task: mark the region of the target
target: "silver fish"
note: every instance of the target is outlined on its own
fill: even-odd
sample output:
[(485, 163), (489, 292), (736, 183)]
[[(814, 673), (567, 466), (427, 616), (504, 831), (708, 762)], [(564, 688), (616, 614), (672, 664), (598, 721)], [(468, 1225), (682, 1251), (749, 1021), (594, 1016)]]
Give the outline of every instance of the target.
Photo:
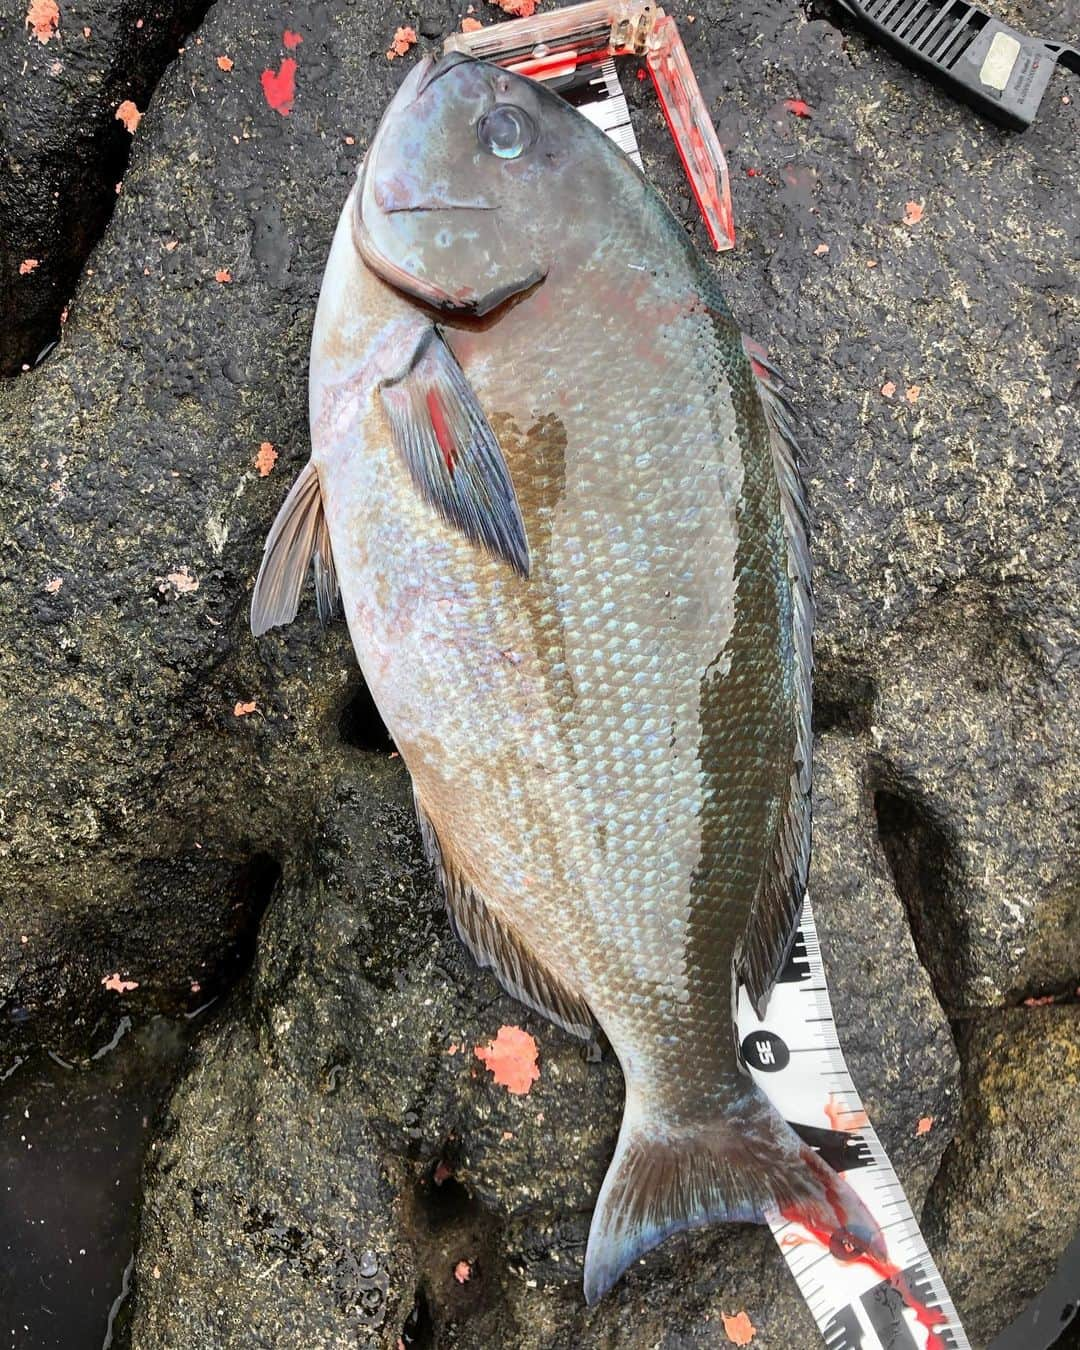
[(880, 1241), (875, 1224), (853, 1192), (775, 1113), (741, 1066), (732, 1011), (737, 980), (761, 1012), (789, 947), (805, 887), (810, 845), (812, 597), (804, 509), (788, 415), (767, 362), (754, 365), (726, 304), (681, 227), (636, 168), (587, 120), (540, 85), (457, 54), (415, 67), (386, 112), (337, 226), (316, 315), (309, 377), (312, 455), (270, 533), (251, 608), (255, 634), (294, 617), (311, 560), (324, 613), (340, 594), (360, 666), (413, 779), (419, 818), (459, 936), (512, 994), (580, 1037), (601, 1027), (624, 1069), (627, 1096), (618, 1144), (593, 1215), (585, 1266), (585, 1297), (594, 1303), (637, 1257), (679, 1229), (782, 1212), (856, 1247)]

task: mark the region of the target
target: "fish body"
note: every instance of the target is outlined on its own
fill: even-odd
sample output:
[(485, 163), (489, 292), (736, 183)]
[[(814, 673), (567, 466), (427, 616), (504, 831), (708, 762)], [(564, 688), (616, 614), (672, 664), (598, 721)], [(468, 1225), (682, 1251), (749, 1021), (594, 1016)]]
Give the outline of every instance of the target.
[(720, 293), (662, 200), (604, 136), (551, 94), (494, 67), (453, 58), (416, 68), (389, 109), (339, 221), (320, 297), (311, 360), (312, 459), (272, 532), (252, 611), (256, 631), (292, 616), (310, 556), (324, 604), (337, 586), (364, 677), (411, 775), (428, 849), (441, 868), (456, 931), (511, 992), (579, 1036), (601, 1027), (625, 1072), (626, 1102), (619, 1142), (594, 1215), (585, 1271), (586, 1297), (595, 1302), (633, 1259), (676, 1229), (786, 1210), (827, 1231), (875, 1232), (858, 1200), (759, 1095), (740, 1063), (732, 1008), (738, 978), (761, 1010), (793, 933), (809, 858), (811, 592), (802, 505), (785, 411), (764, 369), (756, 370)]

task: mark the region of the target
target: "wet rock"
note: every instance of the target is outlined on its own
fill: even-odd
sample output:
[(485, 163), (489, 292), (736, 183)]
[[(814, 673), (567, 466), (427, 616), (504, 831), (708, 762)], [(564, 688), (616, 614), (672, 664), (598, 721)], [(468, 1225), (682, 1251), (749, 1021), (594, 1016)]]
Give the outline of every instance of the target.
[[(917, 1212), (939, 1166), (944, 1141), (951, 1137), (959, 1115), (959, 1065), (951, 1031), (917, 951), (880, 842), (874, 806), (873, 770), (858, 739), (835, 729), (819, 737), (815, 752), (815, 828), (817, 841), (811, 873), (810, 892), (819, 928), (841, 1044), (856, 1087)], [(919, 1120), (933, 1116), (938, 1136), (917, 1134)]]
[[(170, 1122), (175, 1128), (150, 1155), (155, 1183), (144, 1211), (133, 1344), (384, 1346), (387, 1326), (402, 1326), (411, 1307), (413, 1280), (406, 1249), (393, 1241), (393, 1214), (400, 1199), (360, 1112), (326, 1106), (336, 1086), (329, 1072), (317, 1081), (297, 1080), (268, 1068), (258, 1053), (255, 1033), (245, 1023), (222, 1027), (203, 1041), (193, 1070), (172, 1104)], [(297, 1166), (297, 1160), (308, 1152), (335, 1166), (318, 1174)], [(253, 1124), (267, 1147), (250, 1148)]]
[[(964, 1110), (960, 1130), (947, 1152), (928, 1207), (932, 1234), (941, 1238), (946, 1255), (943, 1272), (958, 1303), (967, 1309), (969, 1334), (976, 1345), (988, 1339), (1001, 1327), (999, 1304), (1016, 1309), (1036, 1295), (1051, 1276), (1057, 1259), (1080, 1227), (1080, 1140), (1076, 1128), (1076, 1104), (1080, 1096), (1080, 1008), (1050, 1006), (1008, 1011), (970, 1025), (960, 1042), (964, 1060)], [(995, 1252), (994, 1279), (987, 1281), (986, 1252)]]
[[(102, 1346), (114, 1317), (113, 1300), (120, 1295), (134, 1248), (143, 1153), (154, 1134), (159, 1109), (168, 1099), (186, 1049), (199, 1023), (156, 1017), (137, 1025), (125, 1014), (87, 1062), (77, 1064), (39, 1051), (20, 1063), (3, 1064), (3, 1091), (0, 1097), (0, 1172), (4, 1177), (4, 1221), (0, 1245), (0, 1302), (16, 1340), (31, 1346)], [(63, 1318), (60, 1309), (78, 1309), (78, 1317)]]
[(1080, 966), (1080, 888), (1069, 860), (1074, 844), (1070, 825), (1080, 804), (1075, 768), (1080, 761), (1080, 734), (1063, 710), (1076, 695), (1076, 677), (1062, 648), (1080, 610), (1018, 578), (1002, 592), (981, 581), (960, 581), (916, 611), (881, 645), (879, 686), (871, 730), (878, 823), (895, 881), (909, 908), (916, 941), (943, 1003), (950, 1007), (991, 1005), (1033, 994), (1070, 991)]
[(161, 73), (174, 56), (185, 34), (199, 23), (209, 0), (193, 0), (157, 7), (134, 0), (90, 0), (58, 11), (55, 27), (46, 19), (35, 29), (28, 21), (29, 0), (4, 0), (0, 7), (0, 154), (5, 168), (0, 183), (0, 375), (14, 375), (59, 335), (61, 315), (89, 253), (109, 220), (128, 159), (132, 136), (115, 115), (125, 102), (143, 112)]
[(417, 30), (422, 37), (430, 39), (440, 39), (454, 29), (454, 21), (451, 17), (447, 7), (433, 5), (422, 10), (418, 21)]

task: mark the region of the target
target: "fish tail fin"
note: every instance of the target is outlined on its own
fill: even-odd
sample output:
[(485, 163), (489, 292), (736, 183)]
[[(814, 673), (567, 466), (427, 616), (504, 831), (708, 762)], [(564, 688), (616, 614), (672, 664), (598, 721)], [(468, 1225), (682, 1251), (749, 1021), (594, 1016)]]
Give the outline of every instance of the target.
[(782, 1213), (827, 1238), (844, 1232), (856, 1243), (875, 1248), (881, 1239), (877, 1225), (853, 1190), (788, 1125), (757, 1090), (748, 1084), (744, 1095), (713, 1118), (674, 1127), (645, 1113), (629, 1092), (616, 1148), (593, 1215), (585, 1261), (585, 1297), (592, 1306), (612, 1287), (629, 1265), (674, 1233), (719, 1222), (764, 1222), (769, 1213)]

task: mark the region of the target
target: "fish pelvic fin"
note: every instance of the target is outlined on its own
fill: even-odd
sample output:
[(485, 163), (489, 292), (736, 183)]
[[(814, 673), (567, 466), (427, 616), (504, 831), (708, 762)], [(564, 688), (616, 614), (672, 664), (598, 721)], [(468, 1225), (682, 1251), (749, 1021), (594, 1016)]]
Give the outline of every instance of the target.
[(266, 540), (263, 558), (252, 596), (250, 621), (253, 634), (258, 637), (273, 627), (288, 624), (296, 615), (308, 569), (314, 564), (316, 598), (319, 614), (324, 621), (334, 616), (338, 601), (338, 583), (317, 471), (310, 460), (301, 472), (278, 513)]
[(748, 1085), (742, 1096), (713, 1118), (678, 1126), (653, 1118), (630, 1090), (616, 1149), (594, 1210), (585, 1258), (584, 1291), (589, 1306), (604, 1296), (632, 1263), (675, 1233), (721, 1222), (763, 1222), (775, 1212), (805, 1223), (816, 1232), (831, 1234), (846, 1230), (869, 1247), (881, 1238), (876, 1224), (855, 1192), (787, 1124), (756, 1089)]
[(569, 982), (540, 961), (510, 924), (496, 915), (461, 873), (443, 847), (430, 817), (416, 795), (416, 809), (427, 857), (439, 873), (443, 886), (447, 909), (454, 931), (481, 967), (491, 968), (498, 981), (509, 994), (571, 1034), (586, 1040), (595, 1035), (596, 1023), (585, 999)]

